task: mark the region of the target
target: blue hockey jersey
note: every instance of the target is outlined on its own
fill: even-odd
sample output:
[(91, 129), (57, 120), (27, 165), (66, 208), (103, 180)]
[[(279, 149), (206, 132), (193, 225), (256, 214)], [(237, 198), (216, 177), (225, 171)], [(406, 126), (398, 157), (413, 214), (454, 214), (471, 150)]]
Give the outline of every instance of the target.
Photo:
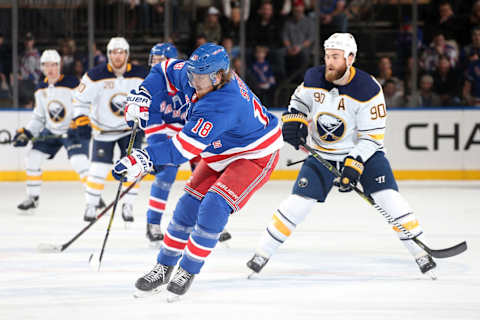
[(148, 147), (146, 149), (155, 165), (171, 163), (180, 164), (200, 155), (213, 170), (221, 171), (232, 162), (239, 159), (256, 159), (264, 157), (281, 148), (283, 143), (279, 121), (274, 115), (267, 111), (260, 101), (240, 78), (234, 72), (232, 80), (219, 89), (211, 92), (197, 100), (195, 90), (189, 86), (185, 63), (181, 60), (170, 59), (155, 66), (141, 85), (141, 89), (154, 96), (159, 92), (166, 92), (173, 97), (180, 92), (185, 95), (185, 101), (192, 104), (189, 109), (185, 125), (181, 131), (171, 139)]

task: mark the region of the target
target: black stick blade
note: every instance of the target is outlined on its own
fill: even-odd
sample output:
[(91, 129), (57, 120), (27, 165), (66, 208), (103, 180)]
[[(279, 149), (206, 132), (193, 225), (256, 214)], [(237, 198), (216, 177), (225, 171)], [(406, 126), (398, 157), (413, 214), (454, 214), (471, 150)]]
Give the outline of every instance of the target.
[(446, 258), (455, 256), (460, 254), (466, 251), (467, 249), (467, 243), (464, 241), (454, 246), (448, 248), (442, 249), (431, 249), (424, 244), (419, 240), (415, 238), (411, 240), (413, 240), (423, 249), (433, 257), (438, 258)]

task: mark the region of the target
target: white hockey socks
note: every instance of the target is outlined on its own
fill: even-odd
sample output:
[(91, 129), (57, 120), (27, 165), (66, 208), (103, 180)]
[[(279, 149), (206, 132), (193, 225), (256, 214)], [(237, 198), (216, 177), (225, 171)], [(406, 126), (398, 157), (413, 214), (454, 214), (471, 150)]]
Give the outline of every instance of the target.
[[(408, 203), (400, 193), (392, 189), (388, 189), (371, 194), (372, 197), (379, 206), (395, 219), (394, 221), (400, 224), (415, 237), (424, 242), (423, 231), (413, 211)], [(408, 240), (408, 237), (397, 227), (393, 226), (393, 230), (395, 231), (402, 242), (411, 254), (416, 258), (424, 255), (427, 253), (422, 249), (412, 240)]]
[(29, 197), (35, 197), (40, 195), (40, 191), (42, 183), (42, 172), (41, 167), (44, 161), (48, 158), (48, 154), (42, 152), (34, 149), (31, 149), (28, 153), (25, 160), (26, 166), (26, 192)]
[(86, 181), (89, 169), (90, 164), (88, 159), (86, 155), (84, 154), (78, 154), (70, 156), (70, 161), (72, 168), (76, 171), (79, 176), (82, 183), (82, 184), (86, 184)]
[(292, 194), (281, 203), (279, 207), (273, 215), (272, 219), (260, 241), (259, 245), (257, 246), (256, 253), (268, 258), (274, 254), (278, 248), (292, 233), (295, 229), (297, 225), (301, 223), (309, 213), (316, 202), (315, 200), (306, 198)]
[(112, 166), (111, 164), (102, 163), (98, 162), (92, 162), (90, 166), (88, 176), (86, 182), (86, 193), (85, 191), (87, 205), (88, 204), (97, 206), (104, 188), (104, 182), (106, 177)]

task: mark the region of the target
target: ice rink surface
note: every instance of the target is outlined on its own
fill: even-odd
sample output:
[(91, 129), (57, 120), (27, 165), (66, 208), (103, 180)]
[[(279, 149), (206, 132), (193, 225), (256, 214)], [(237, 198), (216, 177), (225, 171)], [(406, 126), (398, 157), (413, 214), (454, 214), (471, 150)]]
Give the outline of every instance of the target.
[[(24, 183), (0, 183), (0, 218), (2, 226), (0, 234), (0, 319), (116, 319), (226, 319), (386, 319), (390, 320), (463, 319), (480, 319), (480, 182), (400, 182), (401, 191), (413, 206), (432, 248), (442, 248), (467, 240), (469, 247), (467, 252), (452, 258), (436, 260), (438, 280), (433, 282), (421, 274), (413, 260), (381, 215), (355, 194), (340, 194), (334, 190), (323, 205), (319, 204), (266, 266), (257, 280), (247, 280), (248, 270), (245, 265), (249, 259), (276, 206), (289, 194), (293, 181), (271, 181), (253, 197), (245, 209), (231, 218), (228, 227), (233, 236), (226, 246), (220, 244), (209, 257), (200, 275), (196, 277), (190, 290), (178, 303), (166, 303), (163, 293), (143, 299), (133, 299), (135, 280), (151, 269), (156, 259), (157, 250), (149, 247), (145, 237), (145, 214), (150, 182), (142, 184), (135, 210), (135, 222), (126, 230), (118, 211), (107, 244), (100, 273), (91, 269), (87, 261), (91, 253), (98, 252), (104, 238), (109, 217), (105, 216), (64, 252), (47, 254), (38, 252), (36, 247), (41, 243), (62, 244), (69, 240), (85, 226), (83, 219), (84, 200), (80, 184), (72, 182), (50, 182), (43, 185), (39, 211), (33, 216), (17, 216), (16, 206), (24, 197)], [(176, 201), (182, 193), (183, 180), (174, 185), (163, 226), (167, 224)], [(116, 183), (107, 183), (103, 198), (108, 202), (114, 198)]]

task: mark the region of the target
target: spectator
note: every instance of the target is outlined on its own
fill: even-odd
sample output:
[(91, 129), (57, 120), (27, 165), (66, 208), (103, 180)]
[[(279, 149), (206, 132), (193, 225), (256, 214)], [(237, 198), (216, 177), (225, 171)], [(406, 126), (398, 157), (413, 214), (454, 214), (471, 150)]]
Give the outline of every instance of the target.
[(205, 34), (201, 33), (197, 35), (195, 41), (195, 48), (197, 48), (202, 45), (206, 43), (207, 43), (207, 38)]
[(420, 59), (420, 65), (425, 72), (429, 73), (433, 73), (435, 70), (440, 56), (445, 56), (449, 59), (451, 67), (455, 68), (458, 60), (459, 54), (457, 44), (453, 41), (446, 41), (445, 37), (442, 33), (438, 33), (434, 38), (432, 42), (428, 48), (424, 51)]
[(232, 67), (233, 71), (239, 75), (242, 75), (242, 72), (244, 72), (244, 76), (242, 78), (250, 88), (256, 87), (256, 83), (255, 79), (251, 73), (249, 69), (245, 68), (242, 62), (240, 56), (236, 58), (232, 59)]
[(441, 106), (441, 99), (437, 94), (433, 92), (433, 86), (434, 84), (433, 77), (427, 74), (426, 74), (421, 77), (420, 81), (419, 92), (417, 98), (412, 97), (411, 95), (408, 99), (407, 105), (410, 107), (436, 107)]
[(74, 75), (79, 81), (80, 82), (86, 69), (85, 70), (84, 65), (81, 60), (75, 60), (74, 67)]
[(11, 66), (11, 57), (10, 48), (8, 48), (3, 34), (1, 32), (0, 35), (0, 73), (2, 73), (8, 78), (9, 75), (11, 71), (10, 64)]
[(271, 64), (273, 71), (278, 78), (283, 78), (285, 75), (285, 69), (284, 54), (282, 54), (281, 43), (282, 43), (281, 32), (282, 27), (279, 19), (274, 19), (274, 9), (273, 4), (269, 1), (263, 1), (257, 12), (257, 14), (248, 25), (247, 38), (250, 45), (255, 46), (259, 45), (269, 47), (269, 51), (267, 59)]
[(241, 16), (240, 7), (236, 6), (234, 6), (231, 10), (231, 14), (229, 18), (227, 20), (222, 28), (223, 33), (223, 37), (227, 37), (232, 39), (233, 41), (233, 45), (234, 47), (238, 47), (240, 43), (240, 28)]
[[(412, 23), (409, 19), (405, 19), (403, 23), (400, 26), (397, 42), (397, 52), (396, 61), (399, 66), (404, 66), (407, 62), (408, 59), (411, 55), (412, 50), (413, 32), (413, 27)], [(423, 46), (423, 34), (422, 29), (418, 27), (417, 30), (417, 48), (419, 53)]]
[(35, 46), (34, 38), (32, 32), (26, 33), (24, 43), (25, 47), (20, 59), (20, 68), (19, 91), (19, 103), (22, 107), (31, 109), (33, 106), (33, 96), (34, 90), (41, 76), (40, 63), (40, 55)]
[(219, 17), (220, 11), (215, 7), (211, 6), (208, 10), (205, 19), (204, 23), (199, 23), (197, 27), (197, 33), (205, 35), (207, 42), (220, 43), (222, 35), (222, 29), (219, 22)]
[(404, 90), (402, 81), (400, 79), (393, 75), (392, 64), (390, 58), (386, 56), (379, 58), (378, 68), (379, 70), (378, 76), (376, 78), (379, 83), (383, 86), (387, 80), (390, 80), (394, 82), (396, 87), (395, 91), (402, 95)]
[(239, 56), (240, 52), (239, 47), (234, 47), (233, 45), (233, 41), (231, 38), (227, 37), (225, 37), (222, 41), (222, 46), (224, 47), (228, 54), (231, 60)]
[(433, 41), (435, 34), (442, 33), (447, 40), (455, 40), (458, 44), (462, 39), (461, 34), (463, 24), (461, 22), (456, 16), (450, 3), (444, 0), (439, 3), (437, 8), (438, 12), (438, 16), (436, 20), (426, 26), (426, 41)]
[(60, 50), (62, 58), (62, 70), (63, 74), (70, 75), (74, 75), (74, 64), (77, 56), (76, 49), (76, 45), (74, 40), (70, 38), (66, 38), (61, 41)]
[[(241, 4), (241, 0), (233, 0), (235, 1), (229, 0), (222, 0), (223, 13), (226, 18), (231, 19), (231, 17), (233, 12), (233, 8), (240, 8)], [(250, 9), (250, 0), (244, 0), (244, 3), (245, 7), (242, 21), (247, 21), (249, 17)]]
[(480, 26), (479, 26), (472, 28), (471, 37), (471, 43), (463, 48), (461, 56), (462, 56), (461, 60), (462, 64), (461, 65), (461, 69), (466, 71), (468, 67), (469, 63), (480, 58)]
[[(348, 26), (348, 21), (346, 13), (346, 0), (325, 0), (321, 1), (312, 1), (315, 6), (318, 2), (320, 6), (320, 18), (322, 34), (324, 31), (328, 34), (339, 32), (343, 33), (347, 32)], [(314, 11), (311, 13), (314, 14)]]
[(392, 108), (403, 107), (406, 105), (405, 104), (402, 93), (398, 92), (396, 88), (396, 84), (394, 80), (389, 79), (384, 82), (383, 87), (383, 91), (387, 108)]
[(451, 67), (449, 59), (445, 56), (441, 56), (438, 62), (437, 68), (433, 75), (434, 85), (433, 92), (439, 95), (440, 99), (443, 106), (447, 106), (456, 105), (460, 103), (459, 92), (459, 82), (458, 75)]
[(476, 0), (473, 4), (471, 8), (471, 12), (468, 18), (468, 21), (463, 34), (467, 36), (467, 43), (470, 39), (468, 37), (469, 33), (473, 28), (478, 27), (480, 26), (480, 0)]
[(472, 106), (480, 107), (480, 60), (476, 60), (471, 62), (469, 66), (463, 88), (463, 97), (466, 101), (467, 105)]
[(304, 15), (304, 5), (302, 0), (296, 1), (294, 3), (292, 19), (291, 17), (285, 24), (282, 35), (283, 42), (286, 52), (286, 71), (288, 75), (296, 71), (300, 71), (300, 74), (309, 62), (310, 48), (314, 40), (314, 27), (312, 21)]
[(270, 107), (273, 102), (273, 94), (275, 83), (276, 83), (275, 78), (269, 63), (266, 59), (268, 51), (268, 48), (264, 46), (257, 46), (255, 49), (255, 59), (251, 67), (251, 71), (255, 79), (255, 83), (254, 92), (258, 96), (265, 106)]

